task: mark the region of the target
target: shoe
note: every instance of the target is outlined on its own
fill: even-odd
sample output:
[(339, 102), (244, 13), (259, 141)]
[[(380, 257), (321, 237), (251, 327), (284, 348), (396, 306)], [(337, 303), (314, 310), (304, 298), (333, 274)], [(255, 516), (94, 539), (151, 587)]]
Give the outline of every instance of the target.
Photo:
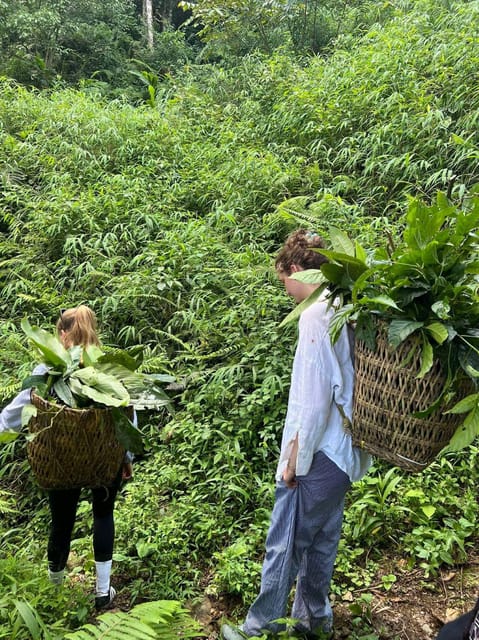
[(111, 605), (116, 595), (115, 589), (111, 585), (107, 594), (99, 594), (95, 596), (95, 607), (97, 610), (110, 608)]
[(244, 640), (248, 637), (237, 627), (227, 624), (222, 624), (220, 635), (223, 640)]
[(65, 570), (63, 569), (59, 571), (53, 571), (50, 569), (48, 569), (48, 575), (49, 581), (53, 584), (57, 586), (63, 585)]

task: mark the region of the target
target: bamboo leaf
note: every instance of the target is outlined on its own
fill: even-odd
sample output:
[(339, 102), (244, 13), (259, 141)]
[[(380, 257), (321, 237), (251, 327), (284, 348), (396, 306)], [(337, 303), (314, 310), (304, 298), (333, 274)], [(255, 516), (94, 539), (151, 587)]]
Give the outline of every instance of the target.
[(14, 600), (14, 604), (31, 636), (32, 640), (49, 640), (51, 636), (39, 615), (31, 605), (24, 601)]

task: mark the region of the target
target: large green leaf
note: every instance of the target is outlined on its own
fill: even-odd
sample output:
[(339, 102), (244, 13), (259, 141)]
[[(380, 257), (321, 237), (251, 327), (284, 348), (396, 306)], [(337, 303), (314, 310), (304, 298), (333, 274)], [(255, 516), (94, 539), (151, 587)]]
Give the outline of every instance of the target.
[(335, 227), (329, 227), (329, 239), (334, 251), (343, 253), (349, 255), (353, 257), (356, 256), (355, 245), (348, 236), (348, 235), (339, 229)]
[[(341, 265), (350, 277), (355, 280), (365, 271), (368, 269), (368, 265), (364, 262), (348, 254), (344, 253), (327, 250), (320, 250), (319, 252), (326, 257), (332, 262)], [(324, 268), (326, 264), (321, 265), (321, 269), (324, 274)]]
[(131, 394), (131, 402), (134, 407), (139, 410), (150, 409), (148, 410), (157, 409), (164, 407), (168, 407), (171, 413), (172, 411), (171, 406), (171, 401), (164, 391), (156, 386), (151, 385), (147, 388), (145, 388), (136, 395)]
[(388, 341), (394, 348), (398, 347), (401, 343), (415, 331), (423, 326), (422, 322), (407, 320), (392, 320), (388, 329)]
[(56, 337), (44, 330), (36, 327), (32, 327), (25, 317), (21, 322), (22, 329), (29, 339), (40, 352), (42, 354), (45, 364), (59, 368), (64, 372), (71, 364), (71, 356)]
[(370, 298), (368, 297), (364, 297), (361, 299), (362, 303), (372, 309), (391, 308), (401, 311), (393, 299), (386, 295), (381, 295)]
[(452, 407), (447, 413), (458, 414), (465, 413), (479, 407), (479, 394), (475, 393), (476, 394), (471, 394), (461, 400)]
[(374, 351), (376, 347), (376, 329), (371, 313), (360, 314), (357, 320), (355, 330), (355, 336), (356, 340), (364, 342), (367, 348)]
[(297, 272), (291, 274), (290, 278), (307, 284), (321, 284), (325, 282), (325, 277), (320, 269), (308, 269), (303, 271)]
[(442, 323), (436, 322), (431, 323), (425, 326), (426, 331), (431, 335), (438, 344), (441, 344), (447, 340), (449, 335), (448, 329)]
[(326, 263), (321, 266), (321, 270), (325, 277), (328, 282), (338, 285), (342, 283), (345, 274), (345, 270), (343, 266), (331, 263)]
[(126, 450), (130, 451), (135, 454), (141, 454), (144, 452), (143, 437), (141, 433), (131, 422), (125, 412), (117, 408), (113, 408), (112, 411), (115, 427), (115, 432), (118, 440)]
[(339, 337), (344, 326), (346, 326), (354, 312), (354, 308), (353, 305), (345, 305), (336, 311), (332, 318), (330, 322), (329, 329), (329, 333), (331, 338), (331, 342), (334, 344), (336, 343)]
[(479, 404), (476, 403), (476, 405), (467, 415), (462, 425), (459, 426), (445, 450), (446, 451), (458, 451), (471, 444), (479, 433)]
[(53, 385), (53, 389), (57, 395), (60, 400), (67, 406), (75, 408), (77, 404), (70, 388), (63, 378), (60, 378), (55, 381)]
[(176, 377), (170, 374), (151, 373), (147, 373), (149, 379), (153, 380), (157, 383), (173, 383), (177, 381)]
[(129, 354), (124, 351), (117, 351), (109, 353), (105, 353), (99, 358), (97, 364), (102, 366), (106, 364), (115, 364), (120, 366), (130, 371), (135, 371), (138, 367), (139, 364), (137, 359), (136, 359)]
[(90, 366), (94, 366), (100, 358), (104, 356), (104, 353), (101, 348), (96, 345), (92, 344), (84, 347), (83, 350), (83, 364), (85, 367)]
[(39, 389), (46, 388), (47, 381), (49, 376), (49, 372), (45, 372), (44, 374), (36, 375), (32, 375), (25, 378), (22, 382), (22, 387), (21, 385), (22, 390), (34, 388)]
[(110, 394), (102, 392), (95, 388), (83, 383), (76, 378), (70, 377), (69, 382), (72, 391), (77, 397), (89, 400), (102, 405), (113, 407), (127, 406), (129, 403), (129, 396), (127, 393), (125, 398), (119, 398)]
[(312, 304), (317, 301), (324, 289), (320, 287), (315, 289), (310, 296), (295, 307), (281, 322), (279, 326), (282, 327), (291, 322), (299, 318), (302, 312)]
[(129, 399), (129, 395), (122, 382), (115, 377), (97, 370), (94, 367), (90, 366), (78, 370), (72, 373), (69, 380), (77, 379), (89, 387), (96, 389), (99, 393), (114, 397), (122, 401), (121, 404), (128, 403)]
[(37, 415), (37, 408), (33, 404), (29, 403), (22, 407), (21, 418), (21, 424), (22, 428), (27, 426), (31, 418)]
[(149, 376), (131, 370), (116, 362), (106, 361), (101, 360), (96, 364), (96, 369), (101, 372), (120, 381), (127, 390), (130, 396), (137, 396), (143, 391), (147, 385), (152, 383), (154, 381), (149, 381)]
[(424, 337), (421, 353), (421, 359), (420, 370), (416, 377), (419, 379), (423, 378), (430, 370), (432, 368), (434, 359), (433, 348), (429, 341)]
[(445, 220), (447, 215), (453, 212), (454, 209), (443, 195), (438, 192), (437, 199), (437, 204), (428, 206), (418, 199), (411, 199), (409, 205), (407, 216), (407, 225), (403, 236), (405, 241), (410, 248), (422, 249), (431, 242), (435, 240), (439, 231)]

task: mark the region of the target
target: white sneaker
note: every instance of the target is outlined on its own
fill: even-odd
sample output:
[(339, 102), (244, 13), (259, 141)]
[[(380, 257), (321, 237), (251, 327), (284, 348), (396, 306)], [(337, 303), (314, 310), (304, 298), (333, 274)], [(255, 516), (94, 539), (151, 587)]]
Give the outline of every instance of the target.
[(95, 607), (97, 610), (102, 609), (109, 609), (116, 595), (116, 590), (111, 585), (108, 593), (100, 593), (95, 595)]

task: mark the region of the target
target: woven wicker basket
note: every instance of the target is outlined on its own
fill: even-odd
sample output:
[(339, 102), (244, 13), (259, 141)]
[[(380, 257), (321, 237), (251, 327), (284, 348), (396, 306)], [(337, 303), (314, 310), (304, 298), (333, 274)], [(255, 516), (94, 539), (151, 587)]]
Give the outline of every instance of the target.
[[(32, 403), (37, 407), (37, 416), (30, 420), (29, 431), (36, 436), (27, 444), (27, 453), (30, 464), (39, 486), (48, 489), (65, 489), (79, 487), (97, 487), (110, 485), (118, 473), (124, 457), (125, 451), (116, 438), (112, 412), (108, 409), (91, 408), (81, 410), (49, 403), (32, 392)], [(129, 417), (132, 418), (132, 409), (128, 407)]]
[[(440, 407), (425, 418), (414, 417), (414, 413), (426, 410), (440, 394), (446, 381), (439, 362), (435, 362), (431, 370), (421, 379), (416, 378), (420, 365), (420, 350), (416, 349), (412, 355), (413, 341), (405, 341), (394, 351), (388, 343), (386, 333), (380, 329), (378, 333), (376, 351), (370, 351), (361, 340), (355, 343), (355, 384), (352, 427), (353, 444), (384, 460), (409, 471), (422, 471), (448, 443), (463, 418), (459, 415), (443, 413), (446, 407)], [(468, 389), (465, 385), (463, 396), (467, 395)], [(452, 405), (460, 398), (456, 398)]]

